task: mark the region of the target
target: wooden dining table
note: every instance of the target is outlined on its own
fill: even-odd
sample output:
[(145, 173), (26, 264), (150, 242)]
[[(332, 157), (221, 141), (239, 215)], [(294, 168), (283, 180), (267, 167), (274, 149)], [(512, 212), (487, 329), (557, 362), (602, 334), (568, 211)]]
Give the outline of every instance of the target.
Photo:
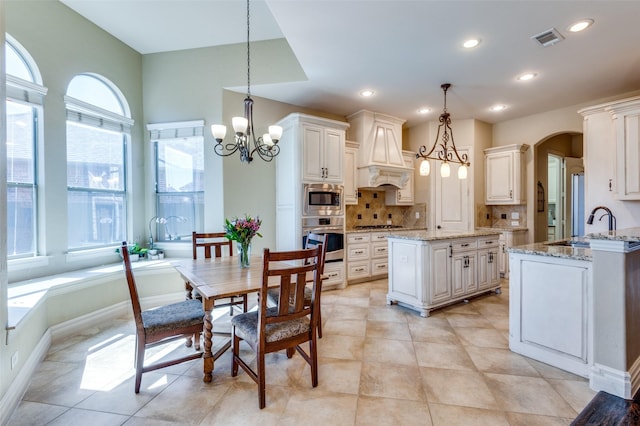
[[(245, 295), (260, 291), (262, 284), (262, 277), (263, 265), (262, 256), (252, 256), (249, 268), (240, 268), (237, 256), (227, 256), (225, 257), (193, 260), (189, 259), (173, 262), (173, 266), (186, 282), (190, 283), (193, 290), (201, 296), (205, 313), (204, 320), (203, 340), (204, 351), (203, 358), (204, 382), (211, 382), (215, 359), (222, 355), (231, 345), (230, 336), (226, 343), (214, 353), (212, 353), (213, 324), (212, 313), (217, 300), (226, 299), (232, 296)], [(274, 281), (273, 286), (276, 287), (280, 284), (276, 277), (272, 277)]]

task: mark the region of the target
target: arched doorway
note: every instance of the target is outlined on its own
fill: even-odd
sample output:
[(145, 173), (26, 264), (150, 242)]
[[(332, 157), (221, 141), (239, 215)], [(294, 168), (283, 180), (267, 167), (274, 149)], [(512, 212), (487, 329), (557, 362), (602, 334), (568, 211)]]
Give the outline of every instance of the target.
[[(577, 200), (573, 202), (573, 192), (579, 193), (579, 180), (573, 179), (573, 175), (578, 175), (584, 170), (582, 165), (583, 151), (583, 135), (579, 133), (568, 132), (552, 135), (534, 145), (534, 175), (535, 183), (534, 187), (538, 188), (536, 195), (534, 214), (534, 242), (540, 242), (568, 238), (578, 233), (580, 228), (576, 226), (582, 221), (578, 207), (581, 203)], [(584, 201), (581, 202), (582, 213), (584, 208)], [(577, 188), (573, 191), (574, 180)]]

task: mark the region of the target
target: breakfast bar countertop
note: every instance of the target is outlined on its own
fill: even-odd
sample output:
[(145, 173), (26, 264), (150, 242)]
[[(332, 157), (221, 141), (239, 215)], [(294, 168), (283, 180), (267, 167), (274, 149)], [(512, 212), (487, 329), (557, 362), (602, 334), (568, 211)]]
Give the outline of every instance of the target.
[[(554, 257), (577, 260), (592, 261), (592, 256), (591, 249), (587, 247), (574, 247), (566, 245), (559, 245), (559, 241), (547, 242), (535, 243), (512, 247), (506, 248), (509, 253), (514, 253), (525, 254)], [(586, 241), (585, 238), (573, 238), (569, 241)]]
[(393, 234), (393, 230), (389, 236), (389, 238), (397, 238), (413, 240), (426, 241), (447, 240), (451, 239), (476, 237), (501, 235), (500, 231), (477, 230), (475, 231), (444, 231), (440, 230), (432, 231), (421, 230), (408, 233), (398, 234)]

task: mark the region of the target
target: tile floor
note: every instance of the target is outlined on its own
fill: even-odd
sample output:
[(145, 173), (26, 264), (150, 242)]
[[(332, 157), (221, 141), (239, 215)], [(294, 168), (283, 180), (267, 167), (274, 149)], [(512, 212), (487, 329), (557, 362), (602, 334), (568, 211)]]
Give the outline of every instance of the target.
[[(584, 379), (508, 351), (508, 290), (506, 281), (501, 295), (492, 294), (436, 311), (428, 318), (422, 318), (414, 311), (385, 304), (387, 280), (379, 280), (323, 293), (322, 306), (324, 336), (319, 342), (319, 387), (311, 388), (309, 368), (298, 354), (288, 360), (283, 352), (267, 356), (267, 408), (258, 410), (257, 387), (241, 369), (237, 378), (231, 378), (229, 351), (216, 362), (213, 383), (202, 383), (202, 361), (198, 360), (143, 375), (141, 392), (137, 395), (133, 391), (134, 324), (130, 318), (120, 318), (71, 338), (54, 342), (11, 420), (9, 425), (210, 425), (214, 424), (313, 425), (568, 425), (595, 395)], [(185, 351), (181, 341), (165, 350)], [(159, 358), (167, 353), (160, 351), (148, 355)]]

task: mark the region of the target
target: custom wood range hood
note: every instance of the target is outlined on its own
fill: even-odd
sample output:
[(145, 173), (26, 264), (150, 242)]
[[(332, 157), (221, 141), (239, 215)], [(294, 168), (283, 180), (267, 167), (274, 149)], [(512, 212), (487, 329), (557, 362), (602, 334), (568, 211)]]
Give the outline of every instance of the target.
[(391, 185), (401, 189), (405, 186), (413, 170), (405, 165), (402, 153), (402, 126), (405, 120), (379, 113), (361, 110), (347, 117), (348, 122), (350, 123), (349, 138), (358, 142), (359, 146), (357, 163), (358, 173), (357, 188), (373, 188), (385, 185)]

